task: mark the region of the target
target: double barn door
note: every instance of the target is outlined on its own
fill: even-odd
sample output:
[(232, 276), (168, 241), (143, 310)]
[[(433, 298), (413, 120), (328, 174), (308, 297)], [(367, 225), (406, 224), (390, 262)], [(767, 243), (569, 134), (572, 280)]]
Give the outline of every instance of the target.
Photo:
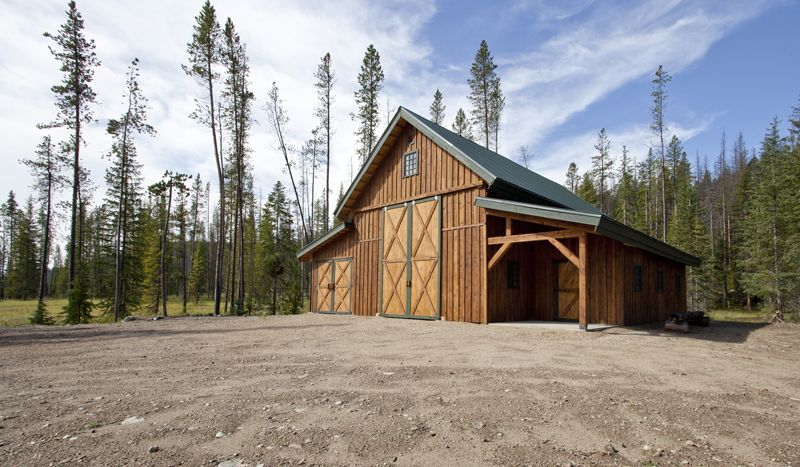
[(351, 259), (345, 258), (321, 262), (318, 267), (315, 286), (316, 292), (315, 311), (322, 313), (351, 313), (351, 292), (352, 276)]
[(440, 317), (440, 250), (441, 234), (440, 197), (436, 197), (385, 208), (383, 212), (383, 228), (381, 266), (381, 297), (380, 312), (383, 316), (433, 319)]

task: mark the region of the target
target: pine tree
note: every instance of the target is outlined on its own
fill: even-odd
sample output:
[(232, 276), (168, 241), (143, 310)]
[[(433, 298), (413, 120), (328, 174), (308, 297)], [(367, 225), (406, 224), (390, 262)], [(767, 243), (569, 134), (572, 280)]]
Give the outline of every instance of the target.
[(430, 113), (431, 120), (438, 125), (442, 125), (445, 117), (445, 113), (446, 107), (443, 102), (443, 96), (440, 90), (437, 88), (434, 94), (433, 101), (429, 109)]
[(142, 186), (141, 165), (138, 161), (135, 140), (138, 135), (155, 135), (155, 130), (147, 121), (147, 99), (142, 93), (138, 83), (139, 73), (138, 59), (134, 59), (129, 66), (123, 100), (126, 109), (120, 118), (109, 120), (107, 130), (113, 141), (109, 157), (113, 164), (106, 170), (106, 182), (108, 187), (107, 204), (112, 212), (109, 221), (114, 230), (114, 281), (113, 314), (115, 322), (130, 313), (128, 302), (137, 302), (139, 297), (129, 297), (125, 295), (137, 289), (130, 281), (130, 275), (126, 264), (136, 213), (141, 200)]
[[(786, 195), (781, 188), (781, 175), (786, 151), (779, 134), (779, 125), (776, 117), (771, 124), (761, 144), (761, 155), (753, 178), (754, 182), (746, 206), (749, 214), (745, 225), (746, 237), (746, 256), (743, 262), (748, 272), (743, 275), (743, 283), (746, 290), (753, 295), (768, 297), (773, 306), (778, 319), (783, 320), (783, 301), (785, 289), (786, 271), (783, 261), (786, 244), (786, 220), (782, 211), (782, 197)], [(796, 193), (788, 196), (794, 197)]]
[(41, 267), (38, 295), (37, 309), (31, 320), (32, 324), (53, 324), (52, 318), (47, 317), (45, 310), (45, 297), (48, 287), (47, 275), (50, 253), (53, 210), (53, 197), (66, 183), (66, 179), (62, 173), (69, 161), (64, 155), (57, 152), (49, 136), (45, 136), (37, 148), (34, 159), (27, 159), (22, 161), (30, 170), (34, 179), (33, 187), (37, 193), (38, 199), (43, 211), (41, 231), (41, 254), (39, 260)]
[(494, 143), (494, 151), (499, 152), (499, 132), (501, 116), (505, 106), (505, 98), (501, 89), (499, 77), (495, 77), (491, 84), (490, 105), (490, 127), (492, 134), (491, 138)]
[(331, 58), (330, 53), (326, 53), (322, 58), (315, 75), (316, 81), (315, 86), (317, 90), (318, 102), (318, 106), (316, 110), (316, 115), (319, 121), (319, 128), (323, 130), (320, 136), (322, 138), (325, 149), (324, 159), (325, 167), (325, 189), (323, 209), (325, 213), (323, 227), (325, 232), (329, 229), (330, 215), (330, 169), (331, 147), (331, 108), (333, 101), (333, 87), (335, 83), (335, 75), (331, 63)]
[(565, 185), (571, 192), (576, 193), (578, 188), (579, 182), (578, 168), (575, 162), (570, 162), (566, 174), (566, 183)]
[(225, 236), (225, 185), (224, 176), (225, 172), (223, 160), (217, 133), (219, 123), (216, 114), (214, 85), (218, 78), (218, 72), (214, 69), (221, 62), (221, 32), (214, 7), (206, 0), (199, 14), (196, 18), (192, 40), (187, 46), (187, 52), (189, 56), (189, 64), (183, 67), (184, 71), (190, 76), (194, 77), (203, 88), (204, 94), (201, 100), (197, 100), (197, 109), (190, 115), (199, 123), (211, 129), (216, 169), (217, 169), (219, 193), (219, 215), (217, 235), (217, 250), (214, 285), (214, 313), (219, 315), (221, 300)]
[(659, 139), (660, 144), (659, 148), (660, 166), (659, 177), (660, 181), (661, 201), (661, 239), (666, 242), (667, 230), (667, 210), (666, 187), (665, 136), (668, 130), (664, 118), (664, 112), (666, 104), (667, 93), (666, 86), (671, 80), (670, 76), (660, 64), (655, 73), (655, 77), (652, 82), (652, 87), (651, 96), (653, 100), (650, 109), (652, 118), (651, 129)]
[(18, 212), (16, 226), (14, 247), (12, 251), (13, 261), (12, 267), (9, 271), (8, 284), (8, 297), (18, 299), (32, 299), (36, 297), (39, 283), (39, 264), (37, 258), (37, 247), (36, 240), (38, 233), (36, 227), (33, 200), (29, 197), (24, 208)]
[(80, 189), (80, 149), (83, 144), (83, 124), (93, 122), (92, 105), (96, 100), (96, 95), (91, 86), (95, 70), (101, 63), (96, 57), (94, 40), (86, 38), (84, 31), (84, 21), (77, 9), (75, 1), (69, 1), (66, 13), (68, 18), (56, 34), (44, 33), (45, 37), (53, 40), (54, 46), (49, 49), (54, 58), (60, 63), (63, 76), (61, 83), (50, 88), (56, 97), (57, 116), (51, 123), (40, 125), (41, 128), (65, 127), (73, 131), (68, 144), (73, 156), (72, 165), (73, 171), (69, 247), (69, 282), (72, 287), (77, 271), (76, 265), (77, 251), (76, 242), (78, 234), (78, 200)]
[(610, 213), (610, 197), (608, 191), (608, 182), (613, 170), (613, 160), (610, 154), (610, 141), (604, 128), (598, 133), (598, 142), (594, 147), (597, 152), (592, 157), (592, 176), (594, 177), (597, 191), (600, 210), (605, 213)]
[(580, 185), (578, 186), (576, 194), (590, 204), (597, 207), (599, 206), (599, 200), (596, 186), (594, 180), (590, 172), (585, 172), (581, 179)]
[(484, 39), (480, 45), (470, 70), (470, 76), (468, 83), (470, 90), (469, 100), (472, 105), (471, 116), (479, 136), (484, 142), (486, 148), (490, 148), (490, 141), (495, 129), (495, 121), (499, 121), (499, 114), (500, 108), (498, 100), (502, 95), (500, 91), (499, 80), (495, 72), (496, 68), (487, 44)]
[(357, 152), (361, 166), (366, 162), (377, 140), (377, 129), (380, 122), (379, 107), (379, 94), (383, 87), (384, 75), (380, 61), (380, 55), (371, 43), (367, 49), (362, 63), (361, 70), (357, 78), (359, 88), (355, 93), (355, 98), (358, 109), (356, 113), (351, 114), (351, 118), (359, 124), (355, 134), (358, 141)]
[(634, 176), (632, 170), (631, 162), (629, 157), (627, 147), (623, 145), (622, 155), (620, 162), (618, 178), (619, 181), (616, 190), (616, 205), (615, 218), (627, 225), (631, 224), (632, 218), (631, 214), (635, 204), (635, 197)]
[(465, 113), (462, 108), (459, 108), (456, 114), (454, 122), (452, 126), (453, 131), (457, 134), (467, 139), (473, 140), (474, 136), (473, 137), (472, 129), (471, 125)]

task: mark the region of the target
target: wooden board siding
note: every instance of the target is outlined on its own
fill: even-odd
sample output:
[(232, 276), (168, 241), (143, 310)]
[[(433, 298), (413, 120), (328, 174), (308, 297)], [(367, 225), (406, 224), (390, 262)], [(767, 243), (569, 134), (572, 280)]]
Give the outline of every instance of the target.
[[(403, 202), (477, 187), (483, 184), (482, 179), (423, 134), (408, 127), (389, 149), (374, 174), (364, 187), (354, 206), (355, 212), (375, 209)], [(402, 156), (412, 151), (418, 152), (418, 175), (402, 178)], [(409, 144), (408, 139), (413, 132), (413, 142)]]
[[(485, 185), (480, 178), (421, 133), (414, 132), (414, 142), (409, 145), (406, 133), (396, 140), (356, 202), (353, 217), (355, 230), (313, 252), (313, 284), (321, 261), (339, 258), (352, 258), (352, 314), (363, 316), (373, 316), (379, 312), (380, 304), (381, 212), (384, 207), (408, 201), (439, 195), (441, 206), (441, 311), (440, 318), (451, 321), (483, 322), (486, 278), (482, 275), (486, 264), (485, 219), (484, 210), (475, 206), (475, 197), (487, 195)], [(403, 155), (411, 150), (418, 151), (419, 175), (405, 178), (401, 176)]]
[[(685, 266), (628, 246), (624, 246), (624, 283), (625, 325), (632, 325), (665, 320), (671, 312), (686, 311), (686, 281)], [(640, 265), (642, 269), (642, 286), (641, 291), (634, 291), (634, 270), (636, 265)], [(657, 292), (657, 275), (659, 270), (664, 271), (664, 292)], [(680, 285), (676, 287), (676, 274), (680, 275)]]

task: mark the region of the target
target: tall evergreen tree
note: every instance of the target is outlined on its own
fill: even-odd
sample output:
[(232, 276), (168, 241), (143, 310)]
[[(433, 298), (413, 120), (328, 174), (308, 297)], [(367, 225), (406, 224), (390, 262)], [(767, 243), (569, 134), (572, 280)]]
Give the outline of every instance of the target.
[(651, 125), (651, 129), (658, 138), (660, 143), (659, 147), (660, 167), (659, 174), (661, 197), (661, 239), (666, 242), (667, 228), (667, 213), (666, 180), (665, 141), (665, 135), (668, 130), (666, 126), (664, 115), (666, 104), (667, 95), (668, 97), (666, 86), (671, 81), (671, 77), (664, 68), (660, 64), (655, 73), (655, 77), (652, 82), (651, 96), (653, 100), (650, 109), (652, 118)]
[(487, 42), (482, 40), (470, 70), (470, 76), (468, 83), (470, 90), (469, 100), (472, 106), (471, 114), (473, 123), (477, 129), (478, 137), (482, 139), (485, 147), (489, 148), (491, 139), (495, 130), (495, 121), (499, 121), (499, 114), (501, 110), (498, 99), (502, 97), (499, 84), (499, 79), (495, 71), (497, 67), (494, 63)]
[(607, 135), (605, 128), (602, 128), (598, 135), (598, 141), (594, 147), (597, 152), (592, 157), (592, 174), (595, 180), (600, 210), (605, 213), (610, 213), (610, 197), (608, 191), (608, 182), (613, 170), (613, 160), (610, 153), (610, 141)]
[(140, 73), (136, 57), (129, 65), (123, 99), (125, 110), (120, 118), (109, 120), (107, 130), (113, 141), (109, 157), (113, 164), (106, 170), (106, 182), (108, 187), (107, 202), (112, 211), (109, 221), (114, 229), (114, 281), (113, 314), (115, 322), (130, 313), (128, 302), (138, 302), (138, 298), (128, 297), (125, 293), (132, 293), (136, 288), (130, 282), (130, 275), (126, 263), (132, 234), (131, 229), (135, 227), (137, 214), (142, 194), (141, 164), (138, 160), (135, 139), (138, 135), (155, 135), (155, 130), (147, 121), (147, 98), (142, 94), (138, 81)]
[(34, 180), (33, 187), (37, 194), (38, 199), (43, 211), (41, 231), (41, 253), (39, 262), (41, 266), (37, 308), (31, 320), (32, 324), (52, 324), (52, 319), (46, 315), (45, 295), (47, 294), (48, 286), (47, 274), (50, 254), (53, 211), (53, 196), (65, 185), (67, 180), (61, 172), (68, 163), (68, 158), (56, 150), (49, 136), (45, 136), (37, 148), (34, 159), (27, 159), (22, 161), (30, 170)]
[(84, 22), (74, 0), (68, 2), (66, 22), (61, 26), (56, 34), (44, 33), (45, 37), (52, 39), (55, 44), (48, 49), (60, 65), (60, 70), (63, 74), (62, 81), (50, 88), (56, 97), (57, 116), (52, 122), (39, 126), (43, 128), (63, 127), (73, 131), (67, 144), (72, 155), (72, 193), (68, 255), (69, 267), (69, 283), (72, 288), (77, 272), (77, 267), (78, 209), (81, 176), (80, 149), (84, 143), (83, 134), (83, 125), (93, 122), (92, 106), (96, 100), (96, 95), (91, 86), (95, 70), (101, 63), (96, 57), (94, 40), (87, 38), (84, 31)]
[(13, 260), (12, 267), (9, 272), (8, 283), (8, 297), (18, 299), (32, 299), (36, 297), (38, 288), (39, 264), (37, 258), (37, 248), (36, 239), (38, 234), (36, 225), (33, 201), (30, 197), (25, 204), (25, 208), (19, 211), (17, 218), (14, 247), (12, 251)]
[(360, 165), (364, 164), (377, 140), (377, 130), (380, 122), (379, 107), (379, 93), (383, 89), (384, 75), (380, 61), (380, 55), (371, 43), (367, 49), (357, 79), (359, 87), (355, 94), (355, 98), (358, 109), (356, 113), (351, 114), (351, 118), (359, 123), (356, 133), (358, 142), (357, 153), (360, 160)]
[(218, 78), (218, 73), (215, 69), (221, 61), (221, 31), (214, 7), (206, 0), (200, 12), (196, 18), (192, 40), (187, 46), (187, 51), (190, 63), (182, 68), (190, 76), (194, 77), (203, 88), (204, 94), (197, 102), (197, 109), (190, 115), (199, 123), (211, 129), (215, 161), (218, 178), (220, 215), (218, 220), (217, 241), (217, 252), (215, 268), (214, 291), (214, 313), (219, 315), (221, 300), (225, 236), (225, 182), (224, 177), (225, 171), (221, 148), (221, 144), (218, 140), (218, 118), (215, 97), (214, 85)]
[(319, 128), (322, 129), (320, 136), (324, 141), (325, 152), (324, 156), (325, 170), (325, 188), (323, 209), (325, 214), (324, 219), (324, 231), (329, 230), (330, 214), (330, 167), (331, 145), (331, 107), (333, 103), (333, 87), (336, 81), (334, 72), (332, 68), (330, 53), (326, 53), (322, 58), (315, 74), (316, 81), (315, 86), (317, 90), (318, 106), (316, 110), (316, 115), (319, 122)]
[(442, 125), (445, 117), (445, 113), (446, 107), (443, 102), (443, 96), (440, 90), (437, 88), (434, 94), (433, 101), (429, 109), (430, 113), (431, 120), (438, 125)]
[(630, 225), (632, 220), (631, 215), (635, 202), (635, 196), (634, 177), (627, 147), (623, 146), (618, 175), (618, 182), (616, 190), (616, 206), (615, 217), (626, 225)]

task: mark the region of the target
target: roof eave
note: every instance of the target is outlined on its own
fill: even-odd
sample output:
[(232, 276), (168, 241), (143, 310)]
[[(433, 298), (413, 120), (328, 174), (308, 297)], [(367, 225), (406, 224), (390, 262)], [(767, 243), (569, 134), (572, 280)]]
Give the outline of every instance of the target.
[(296, 253), (296, 258), (301, 261), (306, 261), (312, 253), (337, 237), (344, 232), (352, 230), (356, 227), (353, 222), (343, 222), (333, 227), (327, 232), (305, 246)]

